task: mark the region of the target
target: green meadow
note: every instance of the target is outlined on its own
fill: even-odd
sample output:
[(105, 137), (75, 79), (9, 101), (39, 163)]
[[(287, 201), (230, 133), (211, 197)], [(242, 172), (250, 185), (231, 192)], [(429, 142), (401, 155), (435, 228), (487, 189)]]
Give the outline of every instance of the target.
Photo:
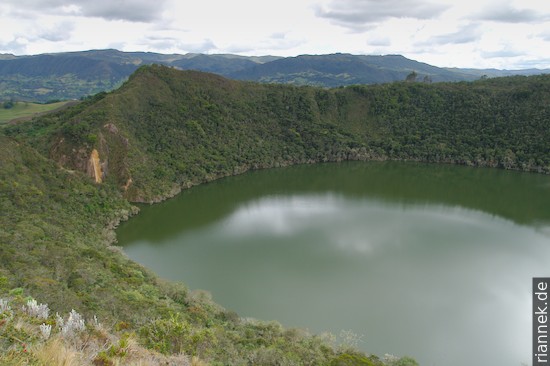
[(4, 124), (10, 121), (17, 119), (26, 118), (30, 118), (39, 114), (49, 112), (65, 106), (71, 102), (65, 101), (58, 102), (45, 104), (26, 102), (15, 102), (11, 108), (4, 108), (3, 104), (0, 107), (0, 124)]

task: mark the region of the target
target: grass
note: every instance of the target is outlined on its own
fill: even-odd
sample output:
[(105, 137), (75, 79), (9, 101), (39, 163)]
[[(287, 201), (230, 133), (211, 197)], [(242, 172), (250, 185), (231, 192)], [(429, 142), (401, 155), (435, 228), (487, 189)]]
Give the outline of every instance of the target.
[[(139, 333), (120, 325), (105, 324), (96, 317), (85, 318), (73, 309), (70, 314), (56, 312), (46, 304), (38, 304), (30, 297), (23, 297), (19, 288), (8, 291), (0, 288), (0, 365), (11, 366), (96, 366), (139, 365), (157, 366), (164, 365), (202, 366), (242, 365), (287, 366), (310, 365), (346, 366), (419, 366), (416, 362), (408, 357), (401, 358), (386, 354), (383, 360), (375, 356), (358, 353), (345, 345), (338, 346), (338, 350), (319, 349), (318, 339), (310, 338), (305, 342), (302, 356), (284, 351), (267, 341), (272, 336), (277, 343), (297, 341), (300, 336), (298, 330), (283, 330), (281, 326), (273, 322), (265, 323), (249, 320), (250, 328), (240, 336), (237, 328), (233, 328), (229, 338), (216, 340), (222, 344), (210, 345), (205, 343), (205, 335), (209, 333), (211, 338), (222, 330), (218, 327), (214, 326), (205, 332), (199, 332), (177, 315), (171, 316), (169, 320), (156, 319), (153, 327), (148, 328), (152, 338), (147, 341), (165, 343), (171, 347), (194, 344), (194, 350), (185, 347), (174, 352), (166, 352), (156, 347), (151, 347), (140, 339)], [(231, 347), (231, 342), (243, 342), (247, 347), (248, 351), (245, 358), (234, 360), (227, 354), (225, 360), (217, 361), (208, 356), (208, 350), (213, 346), (222, 347), (224, 353), (234, 351)], [(75, 326), (76, 322), (71, 322), (71, 316), (78, 317), (80, 326)], [(37, 307), (45, 308), (45, 312), (34, 312)], [(259, 333), (255, 333), (254, 327), (258, 327)], [(261, 339), (254, 337), (261, 334)]]
[[(117, 331), (106, 325), (101, 324), (96, 319), (87, 319), (84, 326), (80, 330), (63, 333), (59, 320), (66, 314), (50, 314), (45, 317), (38, 317), (24, 308), (25, 304), (29, 304), (29, 298), (8, 296), (9, 301), (1, 297), (0, 314), (0, 364), (8, 366), (32, 365), (41, 366), (71, 366), (100, 365), (104, 366), (125, 365), (148, 365), (152, 366), (173, 364), (182, 365), (208, 365), (202, 359), (183, 354), (173, 355), (163, 355), (140, 346), (135, 333), (124, 330)], [(46, 333), (40, 329), (48, 324), (51, 330)]]
[(4, 108), (0, 108), (0, 125), (5, 124), (11, 121), (15, 120), (31, 118), (37, 115), (56, 110), (60, 108), (64, 107), (73, 102), (69, 101), (63, 101), (61, 102), (51, 103), (47, 104), (43, 104), (27, 102), (16, 102), (14, 106), (8, 109)]

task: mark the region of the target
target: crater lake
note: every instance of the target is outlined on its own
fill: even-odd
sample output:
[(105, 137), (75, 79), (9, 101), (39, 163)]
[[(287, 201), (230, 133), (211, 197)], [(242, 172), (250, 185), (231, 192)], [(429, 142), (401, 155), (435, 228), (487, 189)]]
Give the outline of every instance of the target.
[(364, 351), (383, 357), (386, 353), (415, 358), (422, 365), (462, 366), (467, 364), (513, 366), (529, 363), (531, 340), (531, 278), (550, 276), (550, 176), (494, 169), (401, 162), (346, 162), (298, 166), (250, 172), (194, 187), (161, 204), (140, 206), (141, 214), (120, 225), (117, 231), (118, 242), (129, 257), (166, 279), (183, 282), (191, 289), (204, 289), (211, 293), (215, 302), (241, 316), (281, 322), (284, 326), (304, 328), (313, 333), (330, 332)]

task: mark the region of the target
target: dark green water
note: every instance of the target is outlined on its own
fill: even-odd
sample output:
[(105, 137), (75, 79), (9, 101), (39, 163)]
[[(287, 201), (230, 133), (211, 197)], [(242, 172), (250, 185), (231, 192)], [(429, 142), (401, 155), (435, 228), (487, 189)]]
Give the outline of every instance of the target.
[(206, 289), (212, 293), (215, 301), (245, 317), (278, 320), (286, 326), (307, 328), (313, 332), (349, 330), (364, 337), (358, 347), (381, 356), (387, 353), (412, 356), (425, 366), (493, 365), (516, 366), (530, 361), (531, 329), (531, 277), (550, 276), (550, 177), (502, 170), (392, 162), (378, 163), (353, 163), (304, 166), (253, 172), (193, 188), (162, 204), (143, 207), (141, 213), (118, 229), (118, 238), (129, 257), (150, 268), (162, 277), (184, 282), (191, 288)]

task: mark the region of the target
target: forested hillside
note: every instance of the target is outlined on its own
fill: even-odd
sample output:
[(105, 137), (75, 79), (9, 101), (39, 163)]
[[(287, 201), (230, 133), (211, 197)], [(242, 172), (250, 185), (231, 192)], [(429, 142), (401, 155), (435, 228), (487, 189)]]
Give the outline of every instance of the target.
[(329, 90), (313, 88), (238, 82), (199, 72), (183, 72), (160, 66), (147, 66), (139, 69), (123, 87), (110, 94), (102, 94), (69, 110), (8, 129), (8, 133), (39, 148), (41, 152), (70, 169), (86, 171), (92, 149), (98, 150), (105, 181), (125, 189), (125, 197), (137, 201), (154, 201), (173, 194), (183, 187), (253, 168), (268, 167), (299, 163), (353, 159), (400, 159), (499, 167), (529, 171), (548, 172), (550, 163), (548, 150), (550, 111), (550, 76), (518, 77), (479, 81), (474, 83), (399, 83), (371, 86), (354, 86)]
[[(504, 78), (466, 83), (401, 83), (328, 89), (234, 81), (206, 73), (176, 70), (165, 66), (146, 66), (139, 68), (121, 88), (111, 93), (101, 93), (65, 110), (0, 129), (0, 206), (0, 291), (32, 295), (61, 312), (76, 308), (89, 317), (95, 316), (136, 332), (142, 345), (167, 354), (183, 352), (217, 364), (348, 364), (381, 365), (382, 361), (344, 349), (298, 331), (288, 331), (276, 324), (246, 321), (212, 303), (205, 296), (188, 291), (185, 287), (161, 282), (155, 275), (125, 258), (113, 244), (115, 223), (137, 212), (130, 202), (155, 202), (178, 193), (181, 189), (246, 170), (324, 161), (394, 159), (487, 166), (550, 173), (550, 76)], [(17, 341), (7, 340), (0, 347), (8, 348)]]
[[(126, 258), (117, 247), (112, 246), (114, 238), (113, 228), (120, 219), (125, 219), (137, 210), (122, 198), (116, 187), (106, 184), (96, 185), (81, 173), (64, 169), (26, 145), (0, 135), (0, 260), (0, 363), (4, 365), (111, 365), (118, 361), (122, 364), (187, 365), (194, 356), (196, 365), (207, 365), (202, 360), (214, 365), (249, 364), (278, 365), (324, 364), (339, 365), (340, 360), (350, 360), (359, 365), (388, 365), (374, 356), (368, 357), (344, 345), (334, 345), (329, 339), (310, 335), (306, 331), (285, 329), (278, 323), (244, 319), (212, 302), (206, 292), (188, 291), (184, 285), (164, 282), (144, 268)], [(75, 334), (67, 334), (60, 326), (55, 313), (66, 314), (76, 308), (88, 324)], [(43, 317), (29, 310), (30, 295), (52, 310)], [(39, 329), (40, 324), (53, 326), (51, 339), (45, 340)], [(129, 341), (139, 343), (149, 351), (136, 349)], [(174, 355), (173, 361), (162, 357), (157, 354)]]

